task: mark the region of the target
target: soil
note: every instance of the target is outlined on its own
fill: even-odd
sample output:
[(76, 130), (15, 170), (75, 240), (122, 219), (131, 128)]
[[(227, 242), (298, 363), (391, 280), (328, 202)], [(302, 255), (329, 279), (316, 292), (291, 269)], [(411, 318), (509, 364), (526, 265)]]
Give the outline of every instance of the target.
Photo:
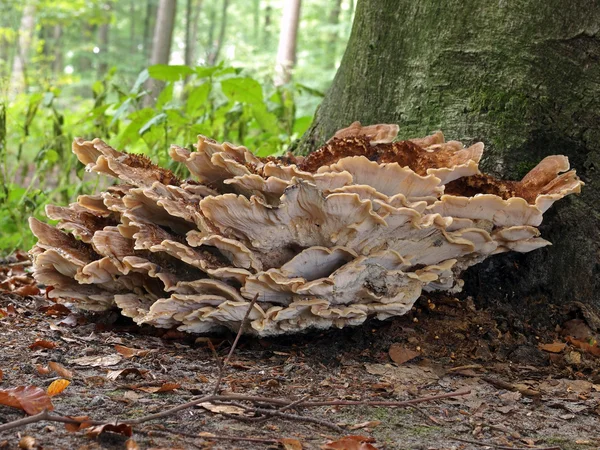
[[(212, 412), (203, 407), (188, 408), (168, 417), (134, 426), (132, 439), (108, 430), (91, 439), (87, 430), (68, 432), (62, 423), (39, 422), (0, 433), (0, 449), (24, 448), (69, 449), (177, 448), (236, 449), (288, 448), (401, 449), (559, 448), (565, 450), (599, 448), (600, 382), (600, 358), (593, 355), (596, 316), (579, 304), (554, 313), (554, 326), (540, 329), (522, 322), (517, 312), (507, 313), (476, 306), (471, 298), (423, 297), (408, 315), (383, 321), (372, 320), (359, 327), (264, 339), (243, 336), (224, 372), (221, 392), (290, 399), (396, 401), (469, 389), (468, 395), (427, 402), (411, 408), (349, 406), (288, 410), (339, 425), (342, 433), (322, 424), (272, 417), (263, 422), (247, 422), (253, 415), (236, 416)], [(64, 378), (46, 367), (53, 361), (72, 372), (71, 385), (52, 399), (56, 413), (115, 422), (159, 412), (213, 391), (220, 370), (211, 345), (222, 360), (230, 349), (235, 335), (202, 337), (132, 325), (115, 313), (89, 315), (57, 309), (43, 296), (21, 296), (6, 292), (0, 296), (0, 390), (29, 385), (47, 388), (53, 380)], [(20, 409), (0, 405), (0, 425), (25, 417)], [(346, 435), (370, 436), (372, 443), (353, 446), (338, 443)], [(272, 443), (210, 438), (209, 432), (219, 437), (272, 439)], [(117, 346), (150, 351), (134, 356), (119, 354)], [(31, 345), (38, 339), (57, 344), (53, 348)]]

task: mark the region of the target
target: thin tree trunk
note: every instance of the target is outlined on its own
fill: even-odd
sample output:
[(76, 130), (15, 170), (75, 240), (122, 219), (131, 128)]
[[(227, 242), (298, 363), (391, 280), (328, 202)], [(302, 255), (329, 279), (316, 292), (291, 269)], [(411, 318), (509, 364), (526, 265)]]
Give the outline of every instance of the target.
[[(187, 0), (186, 7), (186, 18), (184, 64), (188, 66), (195, 66), (197, 63), (197, 58), (196, 54), (197, 42), (198, 20), (202, 2), (202, 0)], [(184, 85), (188, 83), (189, 77), (184, 78)]]
[(272, 7), (268, 4), (265, 9), (265, 15), (263, 33), (263, 47), (269, 50), (271, 39), (271, 32), (272, 15), (271, 17), (272, 11)]
[(441, 128), (448, 138), (468, 142), (482, 140), (487, 146), (482, 170), (518, 179), (534, 164), (548, 154), (566, 154), (586, 184), (580, 196), (571, 196), (556, 204), (545, 216), (540, 232), (554, 245), (525, 254), (495, 256), (466, 273), (466, 293), (495, 300), (523, 312), (522, 320), (549, 320), (548, 300), (559, 303), (577, 301), (600, 308), (600, 89), (600, 4), (595, 0), (577, 0), (567, 3), (557, 0), (530, 0), (526, 2), (499, 2), (495, 0), (449, 0), (444, 2), (401, 0), (359, 0), (351, 36), (336, 77), (299, 148), (300, 153), (317, 148), (338, 129), (358, 120), (364, 124), (399, 123), (403, 138), (422, 135)]
[(150, 61), (152, 46), (152, 39), (153, 19), (156, 15), (154, 0), (147, 0), (146, 7), (146, 13), (144, 23), (143, 41), (143, 45), (145, 60), (149, 62)]
[(52, 64), (52, 70), (56, 78), (62, 73), (64, 67), (63, 58), (62, 37), (63, 33), (62, 30), (62, 26), (58, 25), (54, 25), (53, 36), (54, 58)]
[(332, 30), (329, 34), (327, 41), (325, 65), (326, 68), (331, 69), (335, 67), (337, 52), (337, 46), (339, 38), (338, 26), (340, 22), (342, 0), (334, 0), (332, 8), (330, 11), (328, 22), (332, 29)]
[[(110, 15), (105, 23), (100, 24), (98, 31), (98, 46), (100, 50), (98, 54), (99, 58), (97, 73), (97, 78), (99, 79), (103, 78), (106, 73), (108, 69), (109, 47)], [(111, 7), (112, 6), (108, 3), (103, 6), (110, 12)]]
[(279, 41), (276, 63), (274, 84), (278, 86), (288, 83), (291, 79), (292, 71), (296, 61), (296, 53), (297, 35), (299, 23), (301, 0), (288, 0), (284, 2)]
[(130, 0), (130, 10), (129, 14), (130, 26), (130, 50), (132, 54), (137, 53), (136, 30), (135, 31), (136, 19), (135, 21), (136, 13), (136, 0)]
[(17, 50), (15, 54), (12, 69), (10, 86), (12, 91), (11, 96), (17, 94), (26, 90), (27, 86), (27, 64), (29, 57), (33, 35), (35, 28), (35, 21), (36, 5), (34, 1), (30, 1), (25, 6), (19, 29), (19, 33), (17, 45)]
[(223, 0), (222, 7), (221, 21), (218, 40), (214, 49), (210, 55), (208, 61), (208, 65), (213, 65), (217, 62), (224, 43), (227, 24), (227, 12), (229, 4), (229, 0)]
[(260, 24), (260, 0), (253, 0), (254, 2), (253, 15), (253, 36), (254, 44), (258, 46), (259, 42)]
[[(169, 63), (176, 12), (177, 0), (160, 0), (158, 7), (156, 19), (156, 24), (154, 32), (151, 60), (151, 65), (162, 64), (167, 64)], [(163, 85), (163, 84), (155, 80), (150, 79), (148, 84), (149, 94), (145, 99), (145, 104), (148, 105), (152, 104), (158, 95)]]
[(216, 11), (213, 4), (210, 9), (209, 26), (207, 32), (207, 37), (206, 56), (207, 64), (211, 57), (212, 52), (213, 54), (214, 39), (214, 35), (216, 24)]

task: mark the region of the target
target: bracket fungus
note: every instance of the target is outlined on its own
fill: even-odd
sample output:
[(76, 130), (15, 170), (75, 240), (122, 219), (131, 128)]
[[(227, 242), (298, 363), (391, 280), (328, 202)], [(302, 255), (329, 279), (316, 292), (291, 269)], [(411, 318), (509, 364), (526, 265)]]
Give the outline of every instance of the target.
[(396, 141), (398, 125), (363, 126), (356, 122), (330, 139), (324, 146), (306, 157), (258, 158), (247, 149), (200, 136), (194, 151), (172, 145), (170, 156), (187, 167), (194, 180), (183, 181), (141, 156), (117, 151), (100, 140), (74, 142), (73, 151), (88, 170), (105, 174), (121, 182), (95, 195), (83, 195), (67, 207), (47, 206), (47, 217), (59, 222), (54, 227), (32, 218), (29, 225), (39, 241), (31, 251), (37, 282), (53, 287), (48, 296), (73, 303), (83, 310), (101, 311), (116, 308), (137, 323), (201, 333), (227, 328), (238, 330), (253, 298), (258, 298), (249, 314), (249, 332), (265, 336), (311, 329), (361, 324), (369, 315), (382, 319), (407, 313), (423, 291), (460, 291), (462, 271), (492, 255), (508, 251), (527, 252), (550, 244), (537, 231), (545, 211), (560, 198), (580, 191), (582, 184), (564, 156), (548, 156), (520, 181), (505, 181), (480, 173), (478, 165), (484, 151), (482, 142), (466, 148), (457, 141), (446, 142), (441, 132), (419, 139)]

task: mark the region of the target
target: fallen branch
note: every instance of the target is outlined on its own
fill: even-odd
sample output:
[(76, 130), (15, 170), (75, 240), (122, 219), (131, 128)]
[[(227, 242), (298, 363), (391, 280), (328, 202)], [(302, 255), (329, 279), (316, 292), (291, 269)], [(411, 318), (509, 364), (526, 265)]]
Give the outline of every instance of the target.
[[(287, 399), (252, 396), (240, 394), (231, 394), (227, 395), (208, 395), (157, 413), (148, 415), (134, 419), (119, 421), (115, 421), (115, 423), (131, 425), (138, 425), (153, 420), (160, 419), (205, 402), (222, 401), (238, 401), (257, 402), (279, 406), (290, 406), (294, 401)], [(470, 390), (459, 391), (403, 401), (350, 401), (344, 400), (322, 401), (301, 401), (293, 406), (307, 408), (326, 406), (369, 406), (392, 407), (408, 407), (415, 404), (470, 394)], [(66, 417), (51, 414), (45, 411), (36, 415), (20, 419), (0, 425), (0, 432), (24, 426), (29, 424), (43, 421), (69, 423), (80, 423), (80, 421)], [(91, 420), (84, 421), (92, 425), (103, 425), (112, 422)], [(264, 410), (273, 413), (278, 411)]]
[(489, 377), (482, 377), (481, 379), (494, 386), (498, 388), (521, 393), (523, 395), (531, 397), (537, 397), (541, 396), (541, 392), (521, 386), (515, 385), (500, 379)]

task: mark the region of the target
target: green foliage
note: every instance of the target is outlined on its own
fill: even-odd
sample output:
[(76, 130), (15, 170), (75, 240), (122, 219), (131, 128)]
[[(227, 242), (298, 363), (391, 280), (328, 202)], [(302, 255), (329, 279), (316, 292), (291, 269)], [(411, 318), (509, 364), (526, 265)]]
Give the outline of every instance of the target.
[[(0, 158), (2, 162), (0, 200), (0, 254), (5, 254), (17, 248), (30, 248), (34, 241), (26, 223), (29, 216), (42, 217), (45, 204), (51, 203), (66, 204), (75, 200), (77, 195), (91, 192), (101, 180), (96, 176), (85, 172), (69, 149), (75, 135), (89, 139), (99, 137), (118, 149), (148, 155), (155, 161), (176, 171), (178, 175), (187, 176), (183, 167), (172, 164), (167, 151), (171, 143), (191, 148), (200, 133), (215, 139), (244, 145), (262, 156), (282, 154), (293, 140), (299, 137), (311, 123), (311, 116), (296, 117), (295, 95), (308, 96), (307, 91), (292, 85), (276, 89), (271, 84), (264, 86), (240, 69), (220, 65), (213, 67), (198, 67), (155, 65), (141, 72), (129, 90), (116, 81), (117, 73), (111, 69), (105, 78), (92, 85), (93, 99), (66, 98), (59, 89), (50, 89), (19, 96), (11, 102), (0, 103)], [(153, 107), (144, 107), (144, 84), (150, 77), (165, 83)], [(185, 76), (188, 83), (181, 82)]]

